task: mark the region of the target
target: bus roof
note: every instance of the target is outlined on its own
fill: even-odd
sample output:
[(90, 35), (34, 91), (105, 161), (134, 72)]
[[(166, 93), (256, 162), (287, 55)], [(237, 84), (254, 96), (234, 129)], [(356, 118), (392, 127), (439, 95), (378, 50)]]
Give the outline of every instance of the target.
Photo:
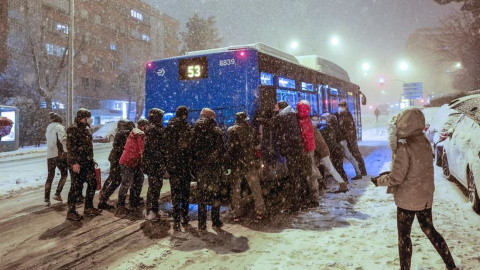
[(262, 53), (276, 57), (286, 61), (291, 62), (296, 64), (300, 64), (298, 60), (294, 56), (274, 48), (269, 46), (262, 43), (255, 43), (253, 44), (241, 45), (237, 45), (220, 48), (188, 52), (186, 54), (187, 56), (198, 55), (208, 54), (212, 53), (225, 52), (241, 50), (252, 49), (256, 50)]

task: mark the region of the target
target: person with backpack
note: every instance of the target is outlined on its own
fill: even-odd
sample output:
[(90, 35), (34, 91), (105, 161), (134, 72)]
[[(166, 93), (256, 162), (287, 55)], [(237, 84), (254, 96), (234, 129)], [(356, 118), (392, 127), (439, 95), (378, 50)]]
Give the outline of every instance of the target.
[(68, 175), (68, 171), (66, 147), (67, 136), (65, 128), (62, 124), (62, 119), (60, 115), (54, 112), (50, 112), (49, 115), (50, 123), (47, 127), (45, 135), (47, 140), (47, 163), (48, 173), (45, 185), (45, 198), (44, 202), (46, 207), (50, 206), (50, 195), (52, 183), (55, 175), (55, 170), (57, 167), (60, 171), (61, 176), (55, 193), (52, 199), (59, 201), (64, 201), (61, 197), (61, 193), (66, 181)]
[(191, 143), (193, 132), (192, 128), (187, 121), (188, 115), (188, 108), (184, 106), (179, 106), (176, 110), (174, 117), (170, 119), (164, 131), (166, 168), (169, 175), (172, 197), (172, 208), (174, 223), (173, 227), (174, 231), (181, 231), (180, 222), (185, 228), (190, 221), (188, 217), (189, 207), (190, 187), (192, 170), (192, 156)]

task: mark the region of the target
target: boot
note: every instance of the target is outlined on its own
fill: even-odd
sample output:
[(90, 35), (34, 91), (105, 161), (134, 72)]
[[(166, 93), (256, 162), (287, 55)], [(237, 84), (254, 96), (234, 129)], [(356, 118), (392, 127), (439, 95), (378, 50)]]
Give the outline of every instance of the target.
[(113, 205), (109, 205), (108, 203), (104, 201), (100, 201), (98, 205), (98, 209), (107, 210), (113, 210), (115, 207)]
[(57, 200), (58, 201), (63, 202), (63, 199), (62, 199), (60, 194), (55, 194), (52, 198), (53, 200)]
[(51, 205), (50, 200), (46, 199), (44, 201), (44, 205), (45, 207), (49, 207)]
[(159, 218), (156, 212), (151, 210), (149, 210), (147, 214), (147, 211), (145, 211), (145, 220), (148, 220), (152, 222), (158, 222), (159, 220)]
[(115, 216), (121, 218), (125, 218), (127, 214), (127, 210), (125, 206), (118, 206), (118, 204), (115, 212)]
[(82, 218), (82, 216), (76, 211), (75, 206), (76, 205), (68, 205), (67, 217), (65, 218), (68, 220), (76, 221), (80, 221)]
[(345, 182), (343, 182), (339, 184), (339, 188), (333, 193), (344, 193), (348, 191), (347, 183)]
[(101, 214), (102, 212), (103, 211), (96, 208), (92, 207), (90, 208), (88, 208), (84, 209), (84, 215), (89, 216), (97, 216)]

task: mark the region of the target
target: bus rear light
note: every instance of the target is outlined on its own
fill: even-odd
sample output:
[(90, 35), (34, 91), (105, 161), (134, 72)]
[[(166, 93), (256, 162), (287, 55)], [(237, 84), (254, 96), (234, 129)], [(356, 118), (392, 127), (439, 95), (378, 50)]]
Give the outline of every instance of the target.
[(242, 51), (238, 52), (238, 57), (241, 58), (245, 58), (246, 56), (246, 52), (245, 51)]
[(147, 62), (146, 67), (148, 68), (152, 68), (153, 66), (154, 65), (150, 62)]

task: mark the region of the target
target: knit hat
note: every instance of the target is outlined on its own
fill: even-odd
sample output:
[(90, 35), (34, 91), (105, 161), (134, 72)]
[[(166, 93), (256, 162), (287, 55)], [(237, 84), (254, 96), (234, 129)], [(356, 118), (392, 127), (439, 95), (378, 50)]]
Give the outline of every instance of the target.
[(53, 123), (53, 122), (62, 123), (62, 119), (60, 115), (54, 112), (50, 112), (49, 115), (50, 122)]
[(88, 118), (86, 117), (91, 117), (91, 113), (88, 109), (82, 108), (81, 108), (77, 111), (76, 116), (76, 118), (79, 119)]
[(236, 118), (236, 122), (238, 123), (247, 122), (249, 119), (246, 113), (244, 112), (238, 112), (238, 114), (237, 112), (235, 116)]
[(175, 116), (180, 118), (183, 119), (187, 119), (188, 115), (188, 108), (184, 106), (181, 106), (177, 107), (176, 111)]
[(145, 126), (149, 124), (149, 121), (146, 119), (140, 119), (137, 124), (138, 128), (139, 127)]
[(200, 114), (201, 117), (207, 118), (211, 118), (215, 119), (216, 115), (214, 111), (212, 109), (208, 108), (203, 108)]
[(346, 101), (340, 101), (338, 105), (341, 106), (346, 106), (346, 104), (347, 106)]
[(163, 123), (163, 119), (164, 111), (160, 109), (156, 108), (151, 108), (148, 113), (148, 117), (151, 123), (158, 125)]

